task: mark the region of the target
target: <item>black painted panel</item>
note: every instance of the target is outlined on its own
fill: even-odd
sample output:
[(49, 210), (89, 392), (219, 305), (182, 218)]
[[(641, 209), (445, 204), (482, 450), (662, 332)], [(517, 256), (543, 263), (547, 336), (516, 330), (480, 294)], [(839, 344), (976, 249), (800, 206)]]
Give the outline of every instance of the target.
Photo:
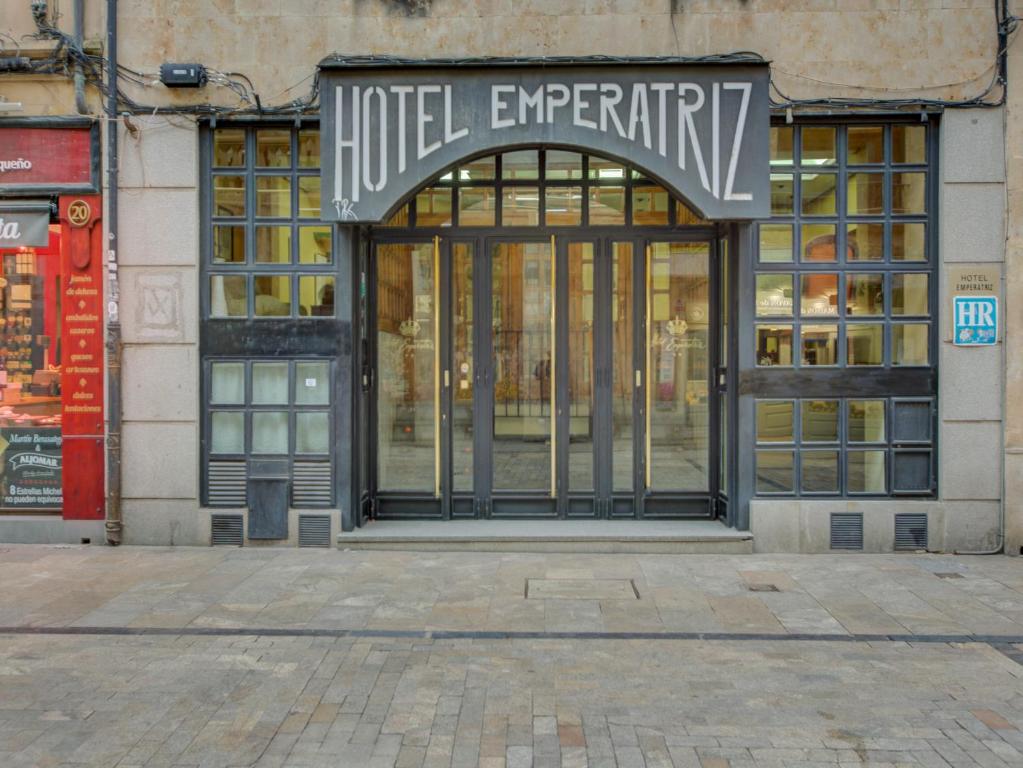
[(350, 356), (352, 352), (351, 345), (351, 323), (336, 320), (316, 319), (293, 319), (280, 321), (248, 320), (204, 320), (201, 338), (201, 355), (266, 357), (281, 356)]
[(739, 394), (763, 397), (852, 397), (929, 396), (937, 393), (937, 382), (936, 371), (929, 369), (900, 369), (863, 371), (852, 368), (812, 371), (796, 369), (760, 369), (741, 372), (739, 378)]

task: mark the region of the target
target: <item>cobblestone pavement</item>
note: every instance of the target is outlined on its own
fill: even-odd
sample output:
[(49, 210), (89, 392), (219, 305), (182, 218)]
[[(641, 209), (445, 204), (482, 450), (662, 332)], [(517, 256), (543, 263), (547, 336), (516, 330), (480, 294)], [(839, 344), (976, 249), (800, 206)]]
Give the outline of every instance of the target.
[(813, 768), (817, 766), (1023, 766), (1023, 560), (926, 556), (769, 556), (547, 555), (3, 546), (0, 560), (0, 766), (581, 766), (685, 766), (689, 768)]

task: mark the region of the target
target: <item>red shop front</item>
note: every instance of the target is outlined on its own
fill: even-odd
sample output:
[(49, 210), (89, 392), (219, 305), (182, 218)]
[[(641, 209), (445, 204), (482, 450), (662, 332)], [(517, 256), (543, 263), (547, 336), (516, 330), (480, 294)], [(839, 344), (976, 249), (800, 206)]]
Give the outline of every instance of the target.
[(90, 121), (64, 120), (0, 121), (0, 463), (0, 518), (21, 515), (60, 515), (65, 520), (103, 520), (104, 516), (105, 479), (104, 426), (104, 262), (98, 168), (98, 126)]

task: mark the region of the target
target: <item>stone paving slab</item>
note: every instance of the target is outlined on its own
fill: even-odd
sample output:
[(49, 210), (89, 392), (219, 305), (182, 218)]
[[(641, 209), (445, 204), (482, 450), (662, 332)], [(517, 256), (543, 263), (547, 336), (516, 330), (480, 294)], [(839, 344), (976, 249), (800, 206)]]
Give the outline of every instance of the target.
[[(1023, 562), (1012, 558), (923, 555), (783, 555), (715, 556), (338, 551), (255, 548), (125, 548), (4, 545), (0, 549), (0, 627), (38, 626), (231, 627), (450, 630), (741, 632), (789, 634), (922, 634), (1023, 636)], [(582, 589), (579, 599), (526, 599), (526, 580)], [(583, 589), (588, 581), (596, 589), (613, 581), (632, 582), (640, 599), (620, 600)]]
[[(416, 766), (682, 766), (686, 768), (1023, 767), (1023, 561), (1003, 557), (889, 556), (698, 556), (502, 554), (1, 546), (0, 568), (0, 766), (211, 766)], [(636, 586), (630, 600), (603, 594), (609, 580)], [(543, 581), (548, 596), (526, 595), (526, 580)]]

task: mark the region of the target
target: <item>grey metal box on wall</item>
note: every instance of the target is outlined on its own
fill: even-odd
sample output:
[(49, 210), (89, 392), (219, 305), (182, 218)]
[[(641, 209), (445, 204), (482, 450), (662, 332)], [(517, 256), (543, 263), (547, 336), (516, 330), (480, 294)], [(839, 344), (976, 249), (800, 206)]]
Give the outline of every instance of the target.
[(249, 464), (248, 479), (248, 498), (249, 504), (248, 527), (248, 538), (276, 540), (288, 538), (289, 474), (287, 460), (251, 460)]

